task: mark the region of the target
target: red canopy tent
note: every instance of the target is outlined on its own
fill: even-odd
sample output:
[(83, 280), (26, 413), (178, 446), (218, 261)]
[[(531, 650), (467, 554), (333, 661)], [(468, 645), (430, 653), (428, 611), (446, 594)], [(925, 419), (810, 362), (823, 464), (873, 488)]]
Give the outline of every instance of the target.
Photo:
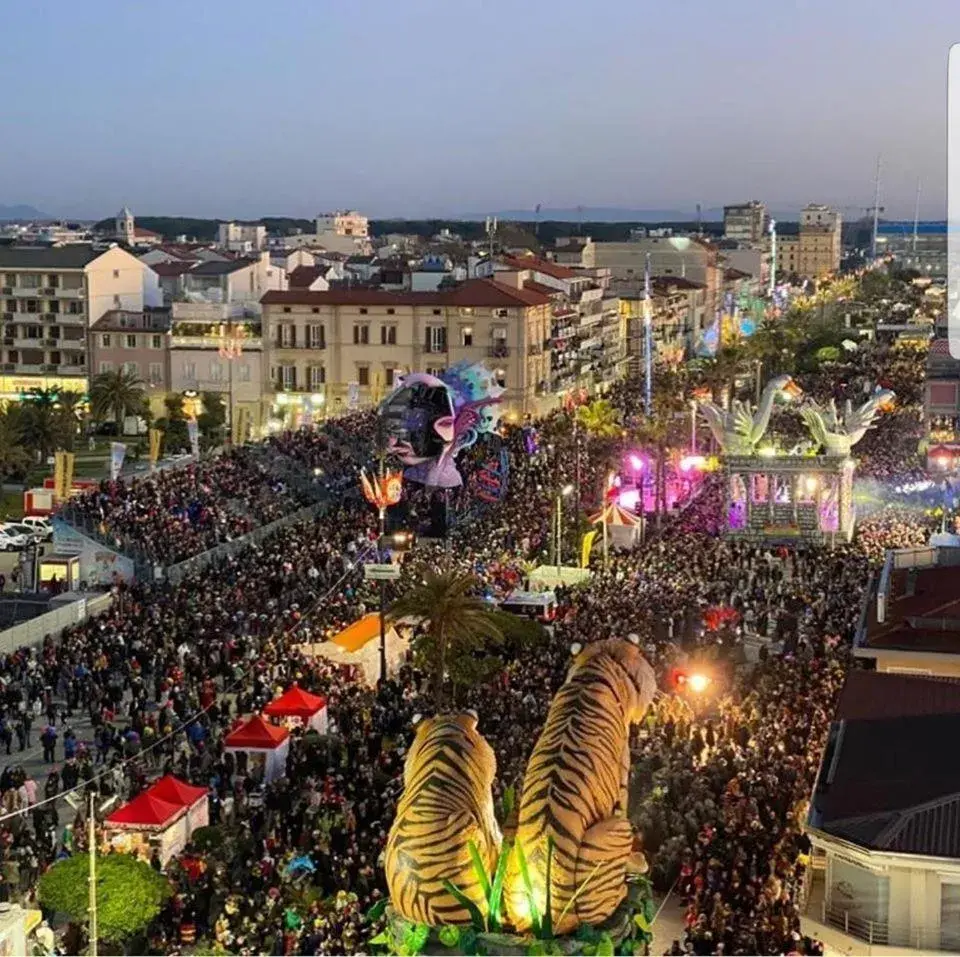
[(165, 801), (187, 807), (191, 806), (208, 795), (208, 789), (204, 787), (191, 785), (169, 774), (152, 785), (146, 793)]
[(269, 703), (264, 709), (264, 714), (275, 718), (286, 719), (285, 724), (292, 725), (300, 724), (313, 728), (322, 734), (327, 732), (327, 702), (325, 698), (305, 691), (295, 683), (280, 696)]
[(152, 794), (147, 790), (109, 815), (104, 823), (109, 826), (151, 827), (160, 828), (165, 827), (185, 811), (185, 805), (171, 802)]
[(255, 715), (228, 734), (224, 742), (225, 751), (245, 751), (253, 760), (254, 766), (259, 765), (267, 783), (283, 776), (289, 747), (289, 732), (287, 728), (270, 724), (259, 715)]

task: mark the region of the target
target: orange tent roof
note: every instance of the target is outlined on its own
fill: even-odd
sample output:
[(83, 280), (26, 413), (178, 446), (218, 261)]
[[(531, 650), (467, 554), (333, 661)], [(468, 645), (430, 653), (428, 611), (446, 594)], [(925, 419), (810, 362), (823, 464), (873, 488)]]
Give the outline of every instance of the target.
[(331, 640), (348, 652), (354, 653), (374, 638), (379, 636), (379, 613), (370, 613), (348, 627)]
[(259, 715), (254, 715), (245, 723), (228, 734), (224, 742), (226, 747), (245, 749), (276, 749), (289, 735), (289, 731), (285, 728), (269, 724)]
[(191, 785), (169, 774), (157, 781), (146, 793), (167, 802), (181, 806), (191, 806), (199, 800), (208, 794), (208, 788)]
[(277, 698), (270, 702), (264, 709), (265, 714), (279, 717), (286, 716), (304, 718), (309, 718), (326, 706), (326, 701), (324, 697), (312, 694), (301, 689), (298, 685), (294, 685)]
[(109, 825), (151, 827), (163, 826), (178, 817), (186, 809), (183, 805), (172, 803), (154, 795), (147, 790), (108, 816), (105, 823)]

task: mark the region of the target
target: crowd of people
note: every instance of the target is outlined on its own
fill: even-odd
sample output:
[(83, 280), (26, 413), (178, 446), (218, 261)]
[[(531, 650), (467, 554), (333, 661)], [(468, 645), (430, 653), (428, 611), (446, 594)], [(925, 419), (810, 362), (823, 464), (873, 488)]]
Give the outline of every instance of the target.
[[(166, 868), (175, 892), (144, 945), (153, 953), (172, 953), (203, 939), (236, 953), (362, 953), (380, 925), (364, 916), (385, 893), (381, 863), (415, 713), (430, 711), (424, 677), (408, 664), (376, 691), (353, 672), (304, 655), (300, 646), (329, 637), (371, 609), (374, 599), (359, 570), (376, 536), (376, 516), (362, 503), (343, 499), (313, 521), (298, 523), (224, 560), (213, 573), (187, 583), (119, 585), (112, 609), (33, 649), (22, 649), (1, 661), (0, 740), (10, 756), (0, 783), (0, 896), (31, 896), (37, 875), (64, 853), (83, 848), (84, 832), (62, 801), (41, 802), (67, 788), (91, 786), (129, 799), (164, 771), (210, 788), (212, 835), (189, 846)], [(875, 551), (891, 538), (822, 551), (737, 545), (717, 537), (723, 491), (709, 479), (693, 504), (652, 532), (640, 550), (612, 555), (606, 570), (595, 555), (590, 587), (558, 593), (558, 617), (539, 646), (518, 652), (493, 680), (466, 693), (499, 760), (495, 798), (519, 784), (525, 763), (568, 665), (571, 644), (636, 633), (656, 669), (663, 692), (633, 740), (633, 819), (640, 833), (657, 888), (678, 893), (685, 906), (686, 936), (676, 947), (699, 954), (817, 953), (819, 945), (800, 935), (805, 846), (800, 825), (847, 660), (847, 648)], [(511, 465), (507, 496), (453, 530), (451, 548), (422, 542), (406, 560), (400, 591), (445, 562), (477, 575), (480, 592), (497, 599), (522, 583), (524, 564), (549, 557), (555, 490), (577, 479), (585, 508), (597, 497), (608, 465), (559, 412), (538, 424), (536, 453), (518, 428), (507, 436)], [(229, 510), (238, 502), (252, 524), (292, 511), (298, 504), (262, 463), (239, 450), (214, 460), (125, 485), (107, 482), (79, 502), (80, 512), (124, 544), (135, 544), (168, 564), (242, 532)], [(293, 681), (327, 698), (332, 731), (327, 737), (294, 733), (284, 778), (268, 785), (222, 746), (237, 717), (254, 713)], [(354, 482), (373, 445), (373, 417), (354, 414), (321, 431), (306, 429), (273, 436), (268, 448), (337, 491)], [(54, 733), (48, 781), (29, 780), (14, 751), (26, 717)], [(708, 695), (693, 699), (672, 686), (672, 675), (692, 662), (710, 662), (714, 679)], [(775, 640), (784, 651), (745, 666), (744, 636)], [(712, 632), (703, 625), (706, 608), (732, 608), (739, 626)], [(625, 415), (637, 415), (642, 397), (627, 387), (612, 396)]]

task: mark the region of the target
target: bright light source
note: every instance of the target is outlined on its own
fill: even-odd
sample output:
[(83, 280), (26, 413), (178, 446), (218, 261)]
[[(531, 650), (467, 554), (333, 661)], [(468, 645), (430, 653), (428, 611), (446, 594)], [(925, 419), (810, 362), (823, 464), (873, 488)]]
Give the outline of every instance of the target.
[(697, 673), (689, 675), (687, 680), (687, 684), (691, 691), (698, 694), (702, 693), (706, 690), (710, 683), (710, 678), (704, 674)]
[(567, 484), (562, 489), (561, 494), (564, 498), (572, 494), (574, 490), (574, 486), (571, 484)]
[(634, 471), (642, 471), (644, 467), (644, 460), (639, 456), (634, 454), (629, 456), (629, 460), (631, 467)]
[(322, 405), (325, 401), (325, 396), (322, 394), (313, 394), (311, 397), (313, 403), (318, 405)]
[(765, 446), (758, 449), (758, 454), (763, 457), (773, 457), (776, 455), (776, 451), (773, 447), (769, 446)]
[(699, 455), (691, 455), (683, 458), (680, 463), (680, 470), (683, 472), (688, 472), (692, 470), (702, 470), (706, 465), (706, 458)]
[(947, 469), (949, 465), (949, 460), (947, 456), (941, 455), (935, 459), (936, 464), (942, 469)]
[(806, 491), (812, 493), (818, 488), (818, 479), (814, 476), (807, 476), (804, 480), (804, 484)]

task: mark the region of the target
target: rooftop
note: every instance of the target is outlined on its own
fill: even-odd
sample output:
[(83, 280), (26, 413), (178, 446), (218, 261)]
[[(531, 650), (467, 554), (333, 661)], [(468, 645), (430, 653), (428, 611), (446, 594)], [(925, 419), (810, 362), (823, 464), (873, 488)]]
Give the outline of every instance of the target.
[(867, 609), (866, 628), (859, 637), (858, 647), (862, 649), (911, 651), (917, 653), (960, 654), (960, 566), (935, 566), (923, 568), (899, 568), (892, 571), (885, 607), (884, 622), (878, 621), (878, 601), (870, 600)]
[(196, 261), (178, 261), (174, 262), (164, 262), (152, 264), (149, 266), (158, 276), (165, 277), (175, 277), (191, 271), (196, 264)]
[(271, 291), (260, 300), (264, 305), (391, 306), (437, 307), (442, 306), (458, 307), (519, 308), (545, 305), (551, 301), (547, 295), (528, 289), (516, 289), (488, 279), (472, 279), (453, 288), (419, 292), (345, 288), (313, 292), (305, 290)]
[(288, 278), (288, 282), (290, 289), (308, 289), (310, 285), (326, 271), (324, 267), (318, 266), (299, 266), (290, 272)]
[(209, 261), (201, 262), (193, 266), (189, 271), (191, 275), (210, 276), (216, 276), (227, 275), (245, 268), (251, 265), (253, 261), (246, 259), (238, 259), (231, 261)]
[(576, 279), (581, 277), (575, 270), (559, 264), (531, 255), (527, 256), (500, 256), (501, 261), (512, 268), (524, 270), (534, 270), (557, 279)]
[(0, 268), (47, 269), (82, 269), (102, 255), (106, 250), (94, 249), (92, 245), (82, 244), (71, 244), (57, 247), (0, 246)]
[[(960, 730), (960, 713), (955, 710), (947, 713), (901, 715), (857, 720), (845, 719), (833, 725), (811, 805), (809, 824), (821, 831), (875, 850), (960, 858), (960, 765), (948, 759)], [(915, 701), (920, 691), (905, 694), (906, 701)], [(943, 701), (942, 708), (954, 707)]]
[(128, 331), (132, 330), (155, 331), (161, 332), (170, 330), (171, 324), (171, 315), (169, 309), (141, 311), (111, 310), (107, 312), (92, 324), (91, 328), (97, 331)]

